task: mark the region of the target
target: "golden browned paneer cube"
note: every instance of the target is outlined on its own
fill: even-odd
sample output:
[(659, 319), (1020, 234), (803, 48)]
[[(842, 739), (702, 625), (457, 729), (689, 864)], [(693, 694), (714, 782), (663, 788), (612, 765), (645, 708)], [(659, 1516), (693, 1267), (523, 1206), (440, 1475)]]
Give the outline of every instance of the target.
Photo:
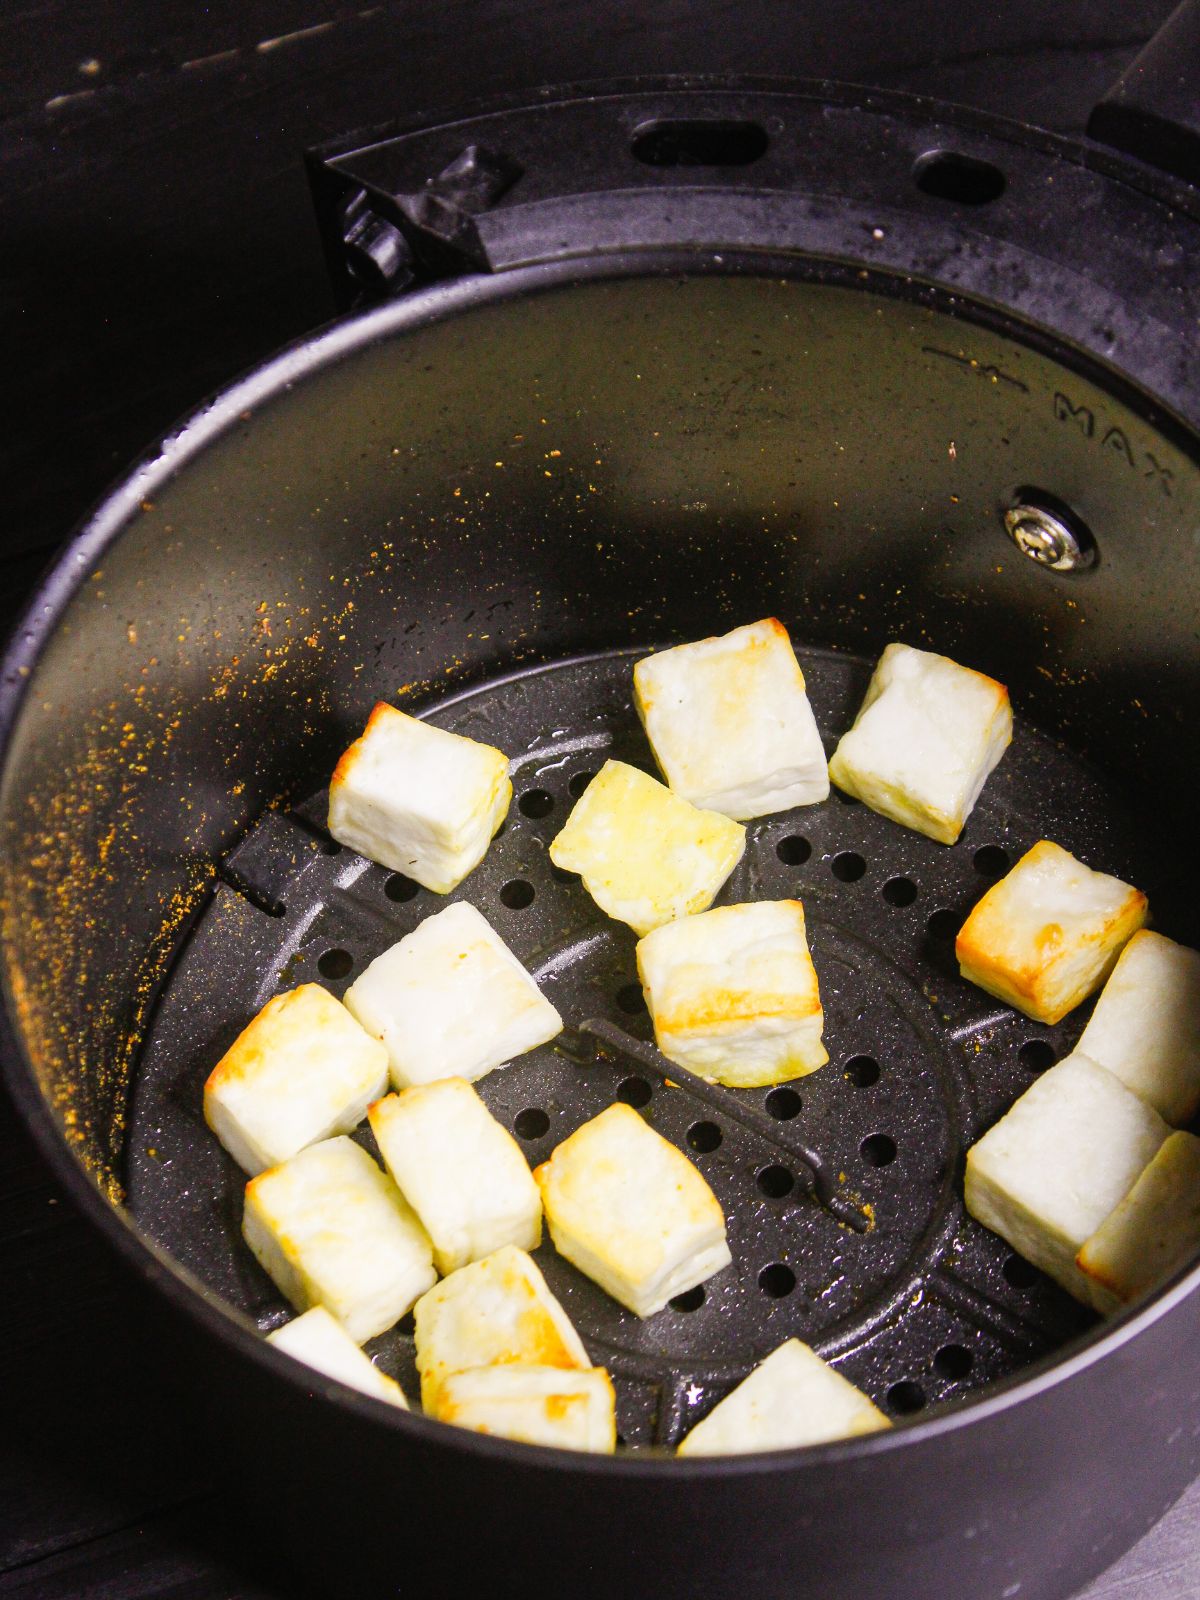
[(1091, 1290), (1093, 1303), (1098, 1310), (1111, 1313), (1161, 1284), (1200, 1252), (1200, 1139), (1182, 1130), (1167, 1138), (1129, 1192), (1081, 1248), (1076, 1261)]
[(613, 1453), (616, 1444), (615, 1395), (607, 1372), (602, 1368), (574, 1370), (540, 1366), (512, 1364), (467, 1370), (444, 1378), (438, 1388), (438, 1419), (479, 1432), (535, 1444), (600, 1453)]
[(823, 1016), (816, 973), (807, 944), (804, 909), (797, 900), (730, 905), (671, 922), (643, 937), (637, 948), (637, 963), (660, 1050), (664, 1055), (711, 1081), (735, 1087), (766, 1086), (812, 1072), (829, 1060), (822, 1041)]
[(225, 1148), (248, 1174), (254, 1175), (293, 1156), (308, 1145), (354, 1129), (364, 1117), (368, 1104), (384, 1090), (388, 1074), (387, 1050), (361, 1027), (344, 1006), (319, 985), (308, 983), (271, 999), (245, 1028), (209, 1076), (204, 1091), (204, 1117)]
[(1089, 869), (1057, 844), (1044, 840), (1033, 846), (976, 904), (957, 936), (956, 953), (962, 976), (1037, 1021), (1054, 1024), (1096, 990), (1110, 972), (1123, 946), (1148, 917), (1147, 896), (1116, 878)]
[(549, 849), (552, 862), (562, 870), (579, 873), (587, 890), (603, 911), (643, 934), (677, 917), (707, 909), (743, 855), (746, 828), (718, 812), (700, 810), (645, 773), (620, 761), (608, 760), (588, 786)]
[(618, 1102), (574, 1131), (535, 1172), (551, 1237), (559, 1252), (637, 1316), (646, 1318), (664, 1307), (670, 1299), (707, 1280), (731, 1262), (723, 1212), (712, 1190), (691, 1162), (674, 1146), (650, 1128), (633, 1108)]
[(421, 1377), (422, 1405), (429, 1415), (440, 1416), (438, 1394), (442, 1381), (450, 1374), (486, 1366), (516, 1364), (583, 1370), (593, 1365), (573, 1325), (529, 1254), (512, 1246), (504, 1246), (489, 1256), (451, 1273), (420, 1299), (414, 1309), (417, 1370)]

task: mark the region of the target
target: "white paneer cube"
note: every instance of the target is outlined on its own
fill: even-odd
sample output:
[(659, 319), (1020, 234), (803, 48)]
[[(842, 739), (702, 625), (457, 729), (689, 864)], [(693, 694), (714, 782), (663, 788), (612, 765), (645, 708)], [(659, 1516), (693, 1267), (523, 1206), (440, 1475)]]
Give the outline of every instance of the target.
[(286, 1160), (310, 1144), (353, 1130), (388, 1083), (388, 1059), (383, 1046), (368, 1034), (336, 998), (312, 982), (272, 998), (243, 1031), (208, 1077), (204, 1091), (204, 1118), (227, 1151), (250, 1176)]
[(664, 650), (637, 662), (633, 671), (635, 703), (657, 760), (672, 791), (697, 806), (743, 820), (827, 799), (830, 778), (822, 742), (806, 692), (805, 681), (784, 626), (772, 617), (720, 636)]
[(1171, 1131), (1158, 1114), (1103, 1068), (1077, 1052), (1044, 1073), (967, 1153), (965, 1199), (968, 1212), (1084, 1303), (1092, 1303), (1088, 1283), (1075, 1261), (1079, 1250), (1131, 1188)]
[(712, 1456), (795, 1448), (886, 1429), (892, 1424), (868, 1397), (826, 1363), (807, 1345), (792, 1337), (775, 1350), (683, 1439), (677, 1453), (682, 1456)]
[(469, 1082), (453, 1078), (407, 1088), (372, 1105), (368, 1116), (385, 1165), (430, 1236), (437, 1270), (446, 1275), (508, 1244), (531, 1251), (541, 1243), (541, 1198), (525, 1158), (512, 1135), (494, 1118)]
[(675, 918), (707, 909), (741, 858), (745, 847), (745, 827), (716, 811), (701, 811), (640, 770), (616, 760), (608, 760), (590, 783), (548, 851), (554, 864), (564, 870), (579, 873), (588, 892), (604, 912), (643, 934)]
[(616, 1444), (615, 1395), (608, 1374), (602, 1367), (575, 1371), (552, 1367), (515, 1364), (473, 1369), (445, 1377), (439, 1388), (436, 1415), (440, 1420), (481, 1433), (547, 1446), (598, 1453), (613, 1453)]
[(874, 810), (943, 844), (955, 843), (987, 779), (1012, 741), (1012, 715), (1007, 688), (994, 680), (938, 654), (892, 642), (880, 658), (853, 726), (841, 739), (828, 767), (833, 783)]
[(633, 1108), (618, 1102), (580, 1127), (556, 1148), (549, 1160), (535, 1170), (553, 1243), (563, 1256), (637, 1316), (645, 1318), (662, 1309), (670, 1299), (703, 1282), (731, 1263), (723, 1211), (707, 1182), (682, 1152), (649, 1127)]
[(268, 1342), (309, 1367), (372, 1396), (407, 1409), (407, 1401), (398, 1383), (380, 1371), (331, 1314), (320, 1306), (315, 1306), (267, 1336)]
[(420, 1375), (423, 1408), (431, 1415), (439, 1415), (437, 1397), (441, 1383), (451, 1374), (482, 1367), (515, 1364), (578, 1370), (591, 1369), (592, 1363), (576, 1331), (529, 1254), (506, 1245), (492, 1255), (448, 1275), (417, 1302), (414, 1311), (417, 1368)]
[(400, 1192), (363, 1149), (345, 1135), (309, 1147), (286, 1162), (251, 1179), (246, 1188), (243, 1236), (261, 1265), (297, 1311), (322, 1304), (360, 1344), (391, 1327), (436, 1280), (430, 1240)]
[(1126, 943), (1079, 1042), (1078, 1048), (1116, 1075), (1175, 1126), (1188, 1122), (1200, 1107), (1200, 953), (1143, 928)]
[(1177, 1132), (1169, 1136), (1129, 1192), (1086, 1242), (1077, 1256), (1077, 1265), (1089, 1283), (1095, 1308), (1109, 1314), (1163, 1283), (1200, 1252), (1200, 1140), (1188, 1132)]
[(637, 945), (637, 964), (659, 1047), (664, 1055), (709, 1080), (737, 1088), (769, 1085), (812, 1072), (829, 1060), (822, 1042), (823, 1017), (816, 972), (808, 949), (803, 906), (797, 900), (732, 905), (673, 921), (647, 934)]
[(328, 830), (337, 841), (393, 871), (403, 873), (433, 892), (448, 893), (478, 865), (506, 815), (512, 798), (508, 758), (496, 748), (444, 730), (381, 702), (374, 707), (363, 733), (341, 756), (330, 783)]
[(1115, 878), (1089, 869), (1057, 844), (1044, 840), (1034, 845), (977, 903), (956, 937), (956, 954), (962, 976), (1037, 1021), (1053, 1025), (1096, 990), (1112, 968), (1122, 947), (1145, 921), (1149, 910), (1146, 895)]
[(498, 934), (474, 906), (460, 901), (433, 915), (371, 963), (345, 994), (345, 1006), (371, 1035), (383, 1041), (389, 1059), (392, 1082), (397, 1089), (456, 1076), (471, 1081), (554, 1038), (562, 1029), (562, 1018)]

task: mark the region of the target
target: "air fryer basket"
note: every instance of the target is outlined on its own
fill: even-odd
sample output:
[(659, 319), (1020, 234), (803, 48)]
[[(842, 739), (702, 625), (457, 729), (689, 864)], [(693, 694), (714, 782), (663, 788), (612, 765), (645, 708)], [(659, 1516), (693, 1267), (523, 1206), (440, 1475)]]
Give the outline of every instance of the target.
[[(14, 1077), (48, 1143), (50, 1119), (136, 1235), (121, 1246), (237, 1358), (228, 1374), (278, 1462), (353, 1445), (365, 1493), (404, 1493), (411, 1523), (446, 1532), (425, 1493), (480, 1494), (474, 1537), (520, 1571), (575, 1571), (581, 1592), (611, 1593), (651, 1559), (665, 1595), (761, 1580), (767, 1593), (789, 1593), (788, 1547), (822, 1597), (895, 1572), (906, 1595), (932, 1594), (945, 1551), (971, 1576), (964, 1595), (1059, 1595), (1125, 1544), (1194, 1471), (1194, 1433), (1179, 1427), (1156, 1466), (1130, 1461), (1125, 1520), (1066, 1528), (1062, 1560), (1017, 1537), (1047, 1476), (1070, 1505), (1061, 1457), (1090, 1451), (1128, 1416), (1163, 1438), (1178, 1409), (1135, 1363), (1177, 1358), (1181, 1318), (1129, 1320), (1101, 1345), (1090, 1317), (963, 1214), (963, 1149), (1080, 1031), (1082, 1015), (1051, 1029), (1029, 1024), (956, 977), (951, 934), (978, 893), (1039, 836), (1145, 888), (1162, 932), (1200, 941), (1192, 860), (1200, 455), (1184, 421), (1085, 353), (986, 303), (795, 252), (605, 254), (423, 289), (288, 353), (192, 420), (125, 484), (52, 581), (11, 661), (12, 726), (1, 801), (6, 996), (28, 1077)], [(724, 900), (797, 894), (807, 904), (829, 1021), (830, 1066), (787, 1091), (746, 1093), (830, 1161), (872, 1227), (854, 1233), (815, 1204), (805, 1166), (626, 1062), (549, 1046), (485, 1080), (483, 1095), (535, 1158), (618, 1095), (694, 1156), (729, 1211), (735, 1268), (642, 1325), (543, 1248), (543, 1264), (595, 1354), (618, 1374), (625, 1459), (595, 1463), (459, 1435), (324, 1385), (334, 1401), (307, 1408), (288, 1364), (252, 1341), (286, 1313), (237, 1240), (241, 1183), (200, 1118), (200, 1085), (223, 1047), (271, 992), (314, 977), (335, 990), (436, 905), (433, 896), (337, 848), (324, 832), (321, 794), (334, 760), (380, 697), (502, 746), (515, 760), (513, 812), (483, 866), (454, 893), (482, 907), (573, 1024), (602, 1015), (647, 1039), (627, 935), (549, 865), (545, 848), (590, 773), (609, 754), (652, 766), (629, 699), (636, 653), (767, 615), (789, 626), (828, 742), (849, 724), (876, 654), (890, 638), (942, 651), (1008, 683), (1020, 727), (958, 846), (946, 850), (843, 800), (759, 821)], [(792, 1333), (813, 1341), (906, 1425), (892, 1437), (767, 1461), (677, 1465), (657, 1457), (760, 1357)], [(1026, 558), (1005, 535), (1004, 511), (1041, 498), (1066, 502), (1095, 542), (1088, 569), (1058, 574)], [(316, 1472), (329, 1518), (355, 1521), (353, 1481)], [(372, 1348), (411, 1385), (411, 1342), (403, 1327)], [(608, 1495), (602, 1526), (577, 1524), (584, 1486)], [(688, 1553), (667, 1566), (682, 1496), (688, 1503)], [(759, 1542), (737, 1550), (719, 1533), (736, 1514)], [(862, 1540), (865, 1495), (887, 1551)], [(538, 1529), (536, 1560), (503, 1505)]]

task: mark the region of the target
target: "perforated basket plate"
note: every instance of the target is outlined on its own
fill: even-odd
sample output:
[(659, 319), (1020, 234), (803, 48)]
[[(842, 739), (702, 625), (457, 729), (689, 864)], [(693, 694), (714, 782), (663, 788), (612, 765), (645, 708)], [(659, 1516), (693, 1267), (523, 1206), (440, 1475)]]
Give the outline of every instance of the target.
[[(1045, 1066), (1074, 1046), (1086, 1011), (1051, 1029), (1031, 1023), (957, 977), (952, 937), (977, 896), (1038, 838), (1050, 836), (1092, 865), (1149, 888), (1155, 881), (1155, 839), (1138, 830), (1098, 776), (1050, 739), (1021, 725), (955, 848), (940, 846), (840, 797), (749, 824), (747, 853), (717, 903), (792, 896), (804, 901), (825, 1010), (830, 1065), (788, 1087), (738, 1093), (796, 1128), (875, 1218), (873, 1230), (857, 1235), (816, 1204), (804, 1169), (685, 1093), (604, 1059), (583, 1065), (566, 1049), (546, 1046), (485, 1077), (480, 1093), (536, 1164), (578, 1125), (621, 1097), (695, 1160), (727, 1214), (734, 1265), (645, 1323), (625, 1311), (544, 1244), (537, 1257), (592, 1353), (617, 1379), (619, 1429), (629, 1446), (671, 1445), (757, 1362), (791, 1334), (808, 1341), (895, 1416), (956, 1399), (1044, 1354), (1091, 1323), (1090, 1315), (963, 1212), (962, 1153)], [(172, 972), (147, 1038), (134, 1093), (127, 1161), (128, 1200), (136, 1221), (200, 1278), (268, 1331), (291, 1314), (239, 1238), (244, 1176), (222, 1151), (201, 1117), (205, 1076), (250, 1017), (276, 992), (315, 978), (339, 995), (370, 960), (447, 902), (329, 842), (320, 795), (293, 814), (268, 813), (226, 861), (223, 879)], [(514, 807), (485, 861), (453, 895), (481, 908), (569, 1022), (606, 1016), (643, 1040), (652, 1035), (635, 976), (633, 932), (603, 917), (578, 880), (551, 867), (546, 849), (590, 775), (609, 755), (655, 770), (629, 696), (635, 651), (543, 666), (476, 689), (432, 710), (430, 721), (501, 747), (513, 757)], [(833, 652), (799, 652), (827, 748), (853, 719), (871, 667)], [(410, 1319), (367, 1348), (415, 1394)]]

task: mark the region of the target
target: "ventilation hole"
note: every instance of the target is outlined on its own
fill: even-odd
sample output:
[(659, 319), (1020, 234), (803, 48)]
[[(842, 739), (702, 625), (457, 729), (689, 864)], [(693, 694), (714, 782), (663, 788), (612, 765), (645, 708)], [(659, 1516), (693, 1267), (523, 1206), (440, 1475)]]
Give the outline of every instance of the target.
[(860, 804), (859, 798), (833, 785), (832, 793), (837, 800), (846, 806), (855, 806)]
[(533, 902), (535, 893), (532, 885), (524, 879), (514, 879), (504, 884), (500, 891), (500, 899), (506, 907), (516, 910), (524, 909)]
[(937, 1351), (933, 1363), (935, 1371), (944, 1378), (951, 1381), (960, 1381), (970, 1373), (974, 1364), (974, 1357), (968, 1349), (958, 1344), (948, 1344)]
[(652, 1097), (651, 1085), (645, 1079), (635, 1076), (631, 1076), (620, 1083), (617, 1090), (617, 1099), (634, 1108), (644, 1107)]
[(979, 848), (973, 855), (973, 864), (976, 871), (982, 876), (995, 879), (1004, 875), (1009, 870), (1010, 860), (1007, 852), (1000, 846), (990, 845)]
[(335, 856), (341, 853), (343, 848), (341, 844), (332, 838), (326, 838), (321, 841), (321, 850), (324, 855), (329, 856)]
[(799, 1114), (802, 1104), (801, 1096), (794, 1090), (784, 1087), (772, 1090), (766, 1097), (765, 1106), (770, 1115), (777, 1120), (789, 1120)]
[(954, 942), (962, 920), (959, 913), (951, 909), (944, 908), (936, 911), (930, 916), (927, 924), (928, 932), (935, 940), (945, 943)]
[(702, 1285), (698, 1285), (693, 1288), (672, 1298), (669, 1303), (674, 1310), (685, 1313), (691, 1313), (699, 1309), (704, 1302), (705, 1292)]
[(625, 1436), (621, 1433), (617, 1431), (616, 1438), (616, 1442), (620, 1447), (625, 1447), (627, 1443)]
[(1032, 1039), (1022, 1044), (1017, 1052), (1020, 1063), (1030, 1071), (1039, 1072), (1043, 1071), (1052, 1065), (1056, 1058), (1056, 1053), (1052, 1045), (1046, 1039)]
[(576, 799), (580, 797), (593, 779), (595, 772), (588, 770), (583, 770), (573, 774), (568, 783), (568, 791), (571, 796)]
[(687, 1132), (687, 1141), (690, 1147), (699, 1154), (709, 1153), (717, 1149), (722, 1141), (722, 1132), (716, 1124), (709, 1121), (701, 1121), (692, 1125)]
[(415, 1334), (415, 1317), (411, 1310), (396, 1324), (395, 1331), (404, 1336), (412, 1338)]
[(897, 1156), (897, 1147), (894, 1140), (888, 1135), (880, 1133), (868, 1136), (860, 1146), (860, 1153), (869, 1165), (876, 1167), (882, 1167), (892, 1163)]
[(1034, 1266), (1019, 1255), (1011, 1254), (1005, 1260), (1002, 1267), (1003, 1276), (1011, 1286), (1020, 1289), (1027, 1289), (1033, 1286), (1037, 1280), (1038, 1272)]
[(321, 975), (332, 980), (342, 979), (349, 974), (354, 964), (353, 957), (345, 949), (335, 948), (324, 951), (317, 963)]
[(522, 794), (518, 800), (519, 811), (528, 818), (540, 818), (549, 814), (554, 809), (554, 800), (552, 795), (544, 789), (532, 789)]
[(902, 876), (887, 880), (882, 889), (883, 897), (888, 904), (898, 908), (910, 906), (916, 899), (918, 895), (917, 885), (910, 879)]
[(752, 120), (706, 119), (659, 119), (637, 130), (630, 148), (635, 160), (654, 167), (744, 167), (760, 159), (768, 148), (769, 140), (765, 129)]
[(553, 879), (560, 884), (568, 884), (578, 880), (578, 874), (551, 864), (550, 870), (550, 874)]
[(492, 837), (493, 842), (500, 839), (507, 831), (508, 823), (506, 818), (496, 830)]
[(925, 1394), (920, 1385), (910, 1380), (904, 1380), (891, 1386), (886, 1393), (886, 1404), (892, 1412), (901, 1415), (911, 1415), (923, 1409), (926, 1402)]
[(877, 1082), (880, 1076), (880, 1066), (875, 1059), (865, 1055), (859, 1055), (848, 1060), (845, 1065), (845, 1072), (855, 1086), (861, 1088), (869, 1087)]
[(800, 865), (808, 860), (812, 852), (811, 843), (805, 838), (798, 835), (792, 835), (779, 840), (776, 845), (776, 853), (781, 862), (790, 865)]
[(410, 878), (402, 874), (397, 873), (389, 876), (384, 885), (385, 893), (389, 899), (395, 902), (407, 902), (416, 896), (421, 886)]
[(862, 878), (866, 870), (866, 862), (862, 856), (852, 851), (844, 851), (835, 856), (831, 864), (831, 869), (835, 877), (840, 881), (848, 883), (857, 881)]
[(770, 1165), (757, 1172), (757, 1184), (762, 1193), (770, 1198), (777, 1199), (782, 1198), (791, 1192), (795, 1184), (795, 1177), (787, 1168), (780, 1165)]
[(934, 151), (923, 156), (915, 165), (914, 176), (917, 186), (923, 193), (958, 205), (977, 206), (992, 202), (1004, 193), (1006, 182), (1003, 172), (991, 163), (950, 151)]
[(795, 1288), (796, 1280), (794, 1272), (783, 1263), (773, 1263), (764, 1268), (759, 1274), (758, 1281), (760, 1289), (771, 1298), (778, 1299), (787, 1296)]
[(641, 986), (636, 983), (631, 983), (624, 986), (617, 992), (616, 999), (618, 1007), (624, 1012), (632, 1015), (641, 1012), (644, 1008), (644, 998)]
[(549, 1117), (543, 1109), (530, 1107), (518, 1113), (514, 1120), (514, 1129), (521, 1138), (528, 1140), (534, 1140), (543, 1136), (549, 1128)]

